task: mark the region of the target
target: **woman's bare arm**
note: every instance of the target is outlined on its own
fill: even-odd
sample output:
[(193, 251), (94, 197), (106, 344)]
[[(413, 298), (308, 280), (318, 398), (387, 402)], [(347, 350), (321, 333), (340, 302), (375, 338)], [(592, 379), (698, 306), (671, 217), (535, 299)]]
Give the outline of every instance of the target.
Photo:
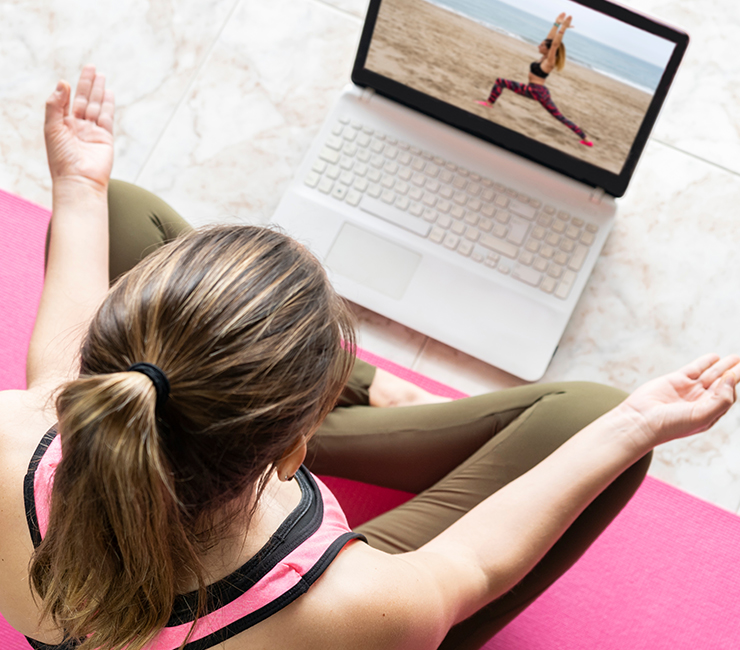
[(555, 67), (556, 61), (556, 56), (558, 48), (562, 42), (566, 30), (571, 27), (572, 16), (567, 16), (563, 21), (557, 20), (561, 23), (559, 28), (552, 26), (555, 31), (552, 37), (552, 44), (548, 52), (546, 60), (551, 69)]
[(558, 15), (555, 22), (546, 36), (546, 40), (554, 40), (556, 34), (560, 26), (562, 25), (566, 18), (566, 14), (567, 13), (563, 12)]
[(96, 73), (94, 66), (86, 66), (81, 73), (74, 101), (70, 107), (71, 91), (69, 84), (61, 82), (46, 103), (45, 136), (52, 182), (52, 209), (51, 232), (44, 286), (27, 358), (27, 382), (30, 390), (38, 386), (54, 386), (71, 377), (77, 370), (79, 346), (90, 318), (108, 290), (108, 238), (107, 189), (113, 158), (113, 124), (114, 102), (112, 92), (105, 89), (105, 77)]
[[(735, 398), (735, 387), (740, 379), (740, 357), (733, 356), (722, 359), (710, 354), (675, 372), (647, 383), (616, 408), (590, 424), (535, 467), (491, 496), (419, 550), (391, 557), (360, 545), (347, 550), (347, 572), (351, 572), (352, 554), (357, 556), (357, 580), (343, 589), (357, 589), (356, 606), (374, 589), (367, 584), (382, 584), (365, 610), (378, 624), (393, 625), (401, 643), (383, 647), (434, 648), (452, 625), (461, 621), (517, 584), (537, 563), (583, 511), (618, 476), (658, 444), (708, 429), (730, 408)], [(346, 603), (353, 603), (352, 593), (345, 596)]]

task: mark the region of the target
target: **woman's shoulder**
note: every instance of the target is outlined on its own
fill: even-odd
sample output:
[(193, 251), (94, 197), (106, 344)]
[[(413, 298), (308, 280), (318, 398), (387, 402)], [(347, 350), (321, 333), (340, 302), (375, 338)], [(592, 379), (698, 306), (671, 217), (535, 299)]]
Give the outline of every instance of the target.
[[(25, 473), (28, 463), (43, 435), (55, 423), (55, 415), (50, 391), (39, 387), (28, 390), (12, 390), (0, 391), (0, 461), (5, 473), (16, 468)], [(0, 472), (0, 481), (2, 476), (3, 472)]]
[(358, 540), (349, 543), (335, 559), (327, 570), (305, 594), (284, 611), (281, 620), (274, 621), (281, 634), (285, 634), (285, 643), (277, 644), (283, 647), (299, 647), (306, 650), (329, 650), (341, 648), (391, 650), (416, 650), (437, 648), (447, 630), (439, 608), (435, 606), (433, 590), (424, 587), (424, 578), (413, 564), (405, 561), (403, 555), (391, 555), (377, 550)]

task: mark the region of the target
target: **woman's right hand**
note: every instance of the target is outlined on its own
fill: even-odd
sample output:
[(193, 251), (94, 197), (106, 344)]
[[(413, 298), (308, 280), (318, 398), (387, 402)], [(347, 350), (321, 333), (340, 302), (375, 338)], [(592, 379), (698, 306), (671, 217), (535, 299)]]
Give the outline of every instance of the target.
[(556, 24), (561, 25), (565, 21), (566, 17), (567, 14), (565, 12), (561, 12), (556, 19)]
[(721, 359), (716, 355), (709, 354), (701, 357), (680, 370), (649, 381), (634, 392), (617, 408), (635, 424), (638, 442), (651, 448), (665, 442), (704, 431), (710, 428), (726, 413), (735, 401), (735, 388), (740, 380), (740, 357), (733, 355)]
[(105, 77), (96, 73), (94, 66), (88, 65), (82, 69), (70, 115), (71, 88), (66, 81), (60, 81), (55, 91), (46, 102), (45, 135), (48, 160), (52, 181), (75, 180), (89, 182), (106, 189), (113, 164), (113, 127), (114, 99), (112, 91), (105, 89)]

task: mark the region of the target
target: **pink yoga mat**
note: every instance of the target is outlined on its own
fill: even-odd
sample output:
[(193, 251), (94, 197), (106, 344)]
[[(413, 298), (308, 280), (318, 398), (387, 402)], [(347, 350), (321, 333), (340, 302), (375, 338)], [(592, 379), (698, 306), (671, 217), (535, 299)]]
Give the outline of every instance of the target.
[[(484, 647), (489, 650), (740, 650), (740, 518), (649, 477), (626, 508), (577, 564), (526, 611)], [(44, 236), (48, 219), (48, 211), (0, 191), (0, 389), (23, 388), (25, 355), (41, 289)], [(352, 522), (359, 523), (403, 502), (411, 495), (336, 479), (330, 479)], [(462, 393), (362, 350), (360, 356), (438, 394), (461, 398)], [(0, 617), (0, 650), (28, 650), (28, 643)]]

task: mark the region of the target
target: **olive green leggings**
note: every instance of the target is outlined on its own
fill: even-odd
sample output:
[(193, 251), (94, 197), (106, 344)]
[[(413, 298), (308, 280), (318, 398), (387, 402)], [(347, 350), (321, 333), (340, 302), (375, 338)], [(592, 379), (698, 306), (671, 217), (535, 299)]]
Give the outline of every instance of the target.
[[(413, 550), (433, 538), (481, 501), (540, 462), (582, 428), (623, 400), (626, 394), (615, 389), (592, 383), (535, 384), (441, 404), (383, 409), (368, 405), (368, 390), (376, 368), (358, 360), (342, 398), (313, 438), (306, 463), (313, 472), (347, 478), (417, 493), (410, 501), (358, 527), (372, 546), (393, 553)], [(533, 570), (515, 588), (451, 630), (440, 648), (460, 650), (479, 648), (527, 606), (578, 559), (631, 498), (645, 476), (650, 460), (648, 455), (622, 474), (587, 508)], [(109, 196), (110, 217), (111, 279), (133, 267), (144, 255), (191, 227), (165, 203), (145, 190), (119, 181), (111, 181)]]

